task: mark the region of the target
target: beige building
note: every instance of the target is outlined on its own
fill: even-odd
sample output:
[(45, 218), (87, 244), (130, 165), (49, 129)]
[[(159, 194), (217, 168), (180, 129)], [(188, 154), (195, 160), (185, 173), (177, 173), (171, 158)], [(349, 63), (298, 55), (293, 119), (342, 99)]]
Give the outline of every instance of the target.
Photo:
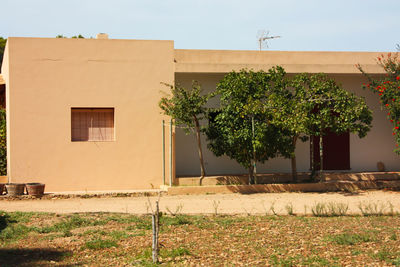
[[(200, 174), (194, 136), (186, 136), (178, 129), (170, 131), (169, 119), (161, 114), (158, 103), (163, 91), (168, 90), (161, 82), (169, 83), (178, 82), (189, 87), (193, 80), (198, 80), (207, 91), (212, 90), (225, 73), (243, 68), (266, 70), (275, 65), (282, 65), (289, 74), (325, 72), (342, 84), (347, 89), (365, 98), (374, 115), (373, 128), (366, 138), (360, 139), (353, 135), (346, 137), (349, 143), (346, 151), (335, 151), (348, 158), (349, 167), (339, 167), (334, 171), (377, 171), (377, 162), (382, 161), (388, 171), (398, 171), (399, 159), (393, 152), (394, 140), (391, 136), (391, 124), (387, 121), (385, 112), (380, 110), (377, 97), (370, 92), (360, 89), (363, 78), (353, 64), (360, 63), (369, 73), (382, 74), (374, 59), (381, 53), (345, 52), (218, 51), (210, 50), (175, 50), (173, 41), (90, 39), (22, 38), (8, 38), (1, 73), (6, 95), (8, 151), (8, 178), (10, 182), (44, 182), (48, 191), (123, 190), (157, 188), (177, 176), (191, 176)], [(208, 152), (204, 141), (206, 171), (210, 174), (238, 174), (247, 172), (235, 162), (225, 157), (217, 158)], [(290, 172), (290, 159), (275, 159), (258, 166), (258, 172)], [(299, 143), (296, 151), (299, 171), (309, 171), (310, 155), (309, 143)]]

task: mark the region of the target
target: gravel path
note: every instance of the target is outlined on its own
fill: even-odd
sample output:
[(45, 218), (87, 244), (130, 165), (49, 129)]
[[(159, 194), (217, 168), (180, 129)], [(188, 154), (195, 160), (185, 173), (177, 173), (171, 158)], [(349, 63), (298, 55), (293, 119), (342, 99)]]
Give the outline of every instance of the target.
[[(360, 212), (358, 207), (360, 203), (366, 204), (371, 203), (375, 203), (389, 207), (389, 203), (393, 204), (395, 211), (400, 212), (400, 192), (384, 191), (367, 191), (356, 194), (334, 193), (271, 193), (246, 195), (236, 194), (198, 195), (170, 196), (162, 196), (160, 200), (160, 210), (167, 212), (168, 209), (173, 212), (181, 207), (181, 213), (188, 214), (214, 214), (216, 209), (218, 214), (266, 214), (267, 211), (271, 215), (271, 204), (278, 214), (287, 214), (286, 205), (293, 205), (293, 211), (298, 214), (304, 214), (306, 208), (307, 215), (311, 213), (311, 207), (319, 202), (330, 203), (328, 202), (345, 203), (349, 205), (349, 213), (355, 214)], [(146, 214), (149, 210), (149, 200), (153, 204), (157, 197), (111, 197), (107, 198), (83, 198), (35, 200), (6, 200), (0, 201), (0, 210), (7, 211), (25, 211), (46, 212), (63, 213), (86, 212), (117, 212), (137, 214)]]

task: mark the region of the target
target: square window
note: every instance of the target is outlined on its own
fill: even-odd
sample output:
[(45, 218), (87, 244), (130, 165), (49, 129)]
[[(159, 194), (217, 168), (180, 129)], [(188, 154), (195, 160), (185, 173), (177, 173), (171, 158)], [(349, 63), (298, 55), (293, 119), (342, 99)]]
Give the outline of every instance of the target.
[(114, 141), (114, 108), (71, 108), (71, 141)]

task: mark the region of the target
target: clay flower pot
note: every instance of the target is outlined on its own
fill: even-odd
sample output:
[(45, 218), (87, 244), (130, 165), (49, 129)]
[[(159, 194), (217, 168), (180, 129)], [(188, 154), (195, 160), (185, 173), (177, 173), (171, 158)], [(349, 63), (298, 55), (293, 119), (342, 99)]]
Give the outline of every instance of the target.
[(7, 192), (8, 195), (11, 196), (23, 195), (25, 190), (25, 184), (21, 183), (9, 183), (5, 185)]
[(35, 196), (42, 196), (44, 194), (45, 184), (39, 183), (27, 183), (26, 186), (28, 195)]

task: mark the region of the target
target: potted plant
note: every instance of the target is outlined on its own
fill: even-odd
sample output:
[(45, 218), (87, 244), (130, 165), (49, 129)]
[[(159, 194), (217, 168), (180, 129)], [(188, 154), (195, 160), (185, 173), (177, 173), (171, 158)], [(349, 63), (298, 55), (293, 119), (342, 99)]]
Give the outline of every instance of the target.
[(6, 186), (7, 194), (11, 196), (23, 195), (25, 190), (25, 184), (21, 183), (8, 183), (4, 186)]
[(27, 183), (26, 186), (28, 195), (35, 196), (42, 196), (44, 194), (45, 184), (41, 183)]

